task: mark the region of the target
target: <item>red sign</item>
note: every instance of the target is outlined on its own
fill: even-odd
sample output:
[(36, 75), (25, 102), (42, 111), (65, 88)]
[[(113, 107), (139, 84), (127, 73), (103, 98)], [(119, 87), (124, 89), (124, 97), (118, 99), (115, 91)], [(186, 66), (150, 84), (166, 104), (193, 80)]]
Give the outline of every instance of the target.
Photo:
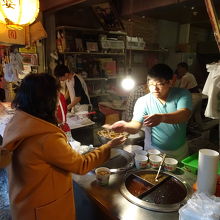
[(8, 30), (8, 35), (9, 39), (17, 39), (16, 31), (14, 30)]

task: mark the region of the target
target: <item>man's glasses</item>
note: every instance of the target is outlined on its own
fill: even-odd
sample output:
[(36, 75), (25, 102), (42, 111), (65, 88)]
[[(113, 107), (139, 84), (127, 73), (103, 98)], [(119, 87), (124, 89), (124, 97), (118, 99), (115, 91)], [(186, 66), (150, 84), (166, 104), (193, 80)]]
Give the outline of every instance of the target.
[(161, 88), (166, 85), (169, 81), (161, 82), (154, 83), (147, 81), (148, 88), (149, 87), (154, 87)]

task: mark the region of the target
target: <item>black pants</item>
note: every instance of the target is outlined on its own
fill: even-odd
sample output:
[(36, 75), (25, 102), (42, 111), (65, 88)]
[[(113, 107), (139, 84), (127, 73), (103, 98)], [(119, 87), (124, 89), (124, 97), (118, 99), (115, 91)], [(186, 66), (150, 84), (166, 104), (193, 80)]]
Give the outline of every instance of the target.
[(5, 101), (5, 93), (4, 89), (0, 88), (0, 101), (3, 101), (1, 102)]

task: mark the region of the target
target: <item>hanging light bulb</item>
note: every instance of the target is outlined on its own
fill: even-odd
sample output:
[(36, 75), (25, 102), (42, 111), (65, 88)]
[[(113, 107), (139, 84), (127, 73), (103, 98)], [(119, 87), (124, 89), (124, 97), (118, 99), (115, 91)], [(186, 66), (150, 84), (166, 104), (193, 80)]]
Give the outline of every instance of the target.
[(134, 80), (131, 76), (131, 68), (130, 68), (127, 75), (126, 76), (123, 80), (122, 79), (121, 85), (124, 90), (129, 91), (133, 89), (135, 85), (136, 84)]
[(22, 29), (22, 26), (29, 25), (34, 22), (38, 15), (39, 11), (39, 0), (0, 0), (0, 22), (6, 24), (9, 28), (18, 29)]
[(122, 80), (121, 85), (124, 90), (129, 91), (133, 89), (135, 85), (135, 81), (133, 80), (131, 76), (127, 76)]
[[(126, 77), (122, 80), (121, 85), (124, 90), (129, 91), (133, 89), (136, 83), (134, 79), (132, 78), (132, 74), (133, 75), (131, 66), (132, 64), (132, 58), (131, 49), (130, 47), (129, 54), (129, 58), (128, 69)], [(133, 22), (132, 15), (131, 18), (130, 17), (129, 22), (132, 22), (131, 25), (131, 36), (132, 34), (131, 38), (133, 35)], [(130, 6), (131, 15), (133, 14), (133, 0), (131, 0), (130, 3), (131, 3)]]

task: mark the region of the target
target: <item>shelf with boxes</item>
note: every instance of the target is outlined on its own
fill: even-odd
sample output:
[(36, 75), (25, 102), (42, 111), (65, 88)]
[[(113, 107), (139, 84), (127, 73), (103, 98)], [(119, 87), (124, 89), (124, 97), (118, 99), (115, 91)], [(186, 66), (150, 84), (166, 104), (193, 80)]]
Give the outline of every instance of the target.
[(99, 96), (107, 94), (106, 89), (112, 86), (109, 84), (115, 84), (115, 80), (121, 78), (120, 76), (124, 75), (126, 68), (126, 33), (118, 31), (112, 31), (110, 32), (94, 29), (83, 28), (66, 26), (61, 26), (56, 28), (56, 40), (57, 50), (60, 56), (67, 65), (71, 59), (71, 65), (74, 71), (80, 72), (85, 79), (88, 86), (89, 91), (92, 96)]
[(100, 30), (67, 26), (61, 26), (56, 28), (56, 43), (59, 54), (63, 56), (64, 62), (68, 56), (74, 57), (74, 63), (73, 65), (78, 72), (86, 72), (87, 77), (91, 78), (94, 77), (105, 77), (112, 76), (125, 72), (126, 62), (125, 55), (126, 57), (125, 49), (126, 33), (118, 31), (114, 32), (108, 32)]
[(115, 31), (108, 32), (95, 29), (82, 28), (76, 27), (65, 26), (61, 26), (56, 28), (57, 33), (56, 38), (57, 48), (59, 53), (70, 53), (83, 54), (112, 55), (124, 55), (125, 51), (125, 46), (126, 34), (125, 32)]

